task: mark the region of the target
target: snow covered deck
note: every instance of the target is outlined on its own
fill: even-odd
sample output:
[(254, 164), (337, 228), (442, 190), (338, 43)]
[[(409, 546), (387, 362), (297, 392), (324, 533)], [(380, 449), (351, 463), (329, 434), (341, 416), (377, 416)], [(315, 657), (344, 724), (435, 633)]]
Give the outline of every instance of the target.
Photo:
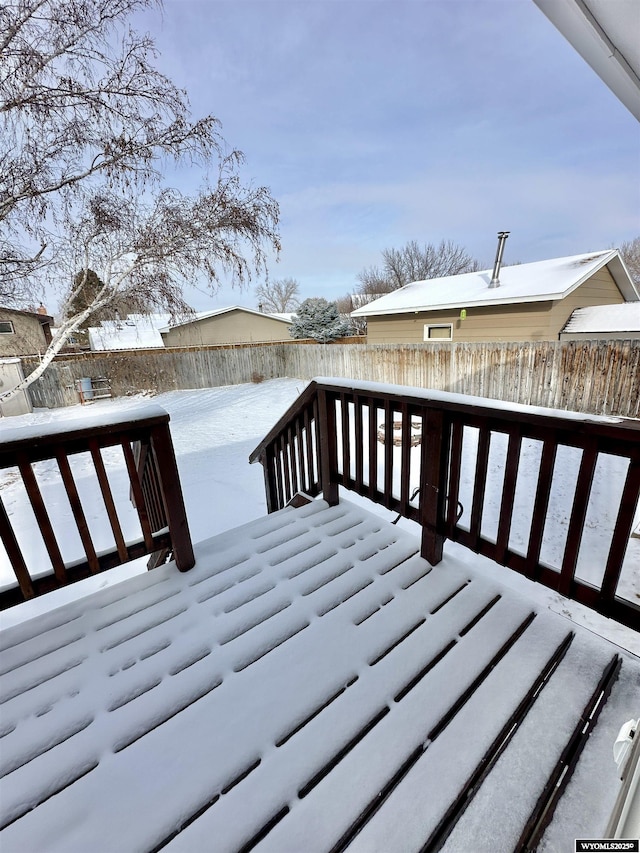
[(1, 632), (0, 797), (2, 851), (173, 850), (257, 851), (403, 851), (415, 850), (484, 851), (526, 850), (536, 845), (560, 776), (580, 758), (538, 849), (572, 849), (574, 837), (601, 837), (620, 785), (610, 751), (620, 725), (636, 713), (640, 660), (477, 575), (448, 555), (433, 569), (419, 555), (420, 539), (345, 501), (333, 507), (318, 499), (298, 509), (288, 508), (196, 545), (196, 566), (184, 575), (171, 563)]

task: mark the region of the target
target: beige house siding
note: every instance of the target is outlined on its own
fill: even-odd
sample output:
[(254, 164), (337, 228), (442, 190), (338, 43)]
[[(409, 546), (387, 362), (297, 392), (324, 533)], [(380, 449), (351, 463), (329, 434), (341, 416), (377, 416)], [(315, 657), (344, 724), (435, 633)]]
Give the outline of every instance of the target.
[(554, 303), (551, 322), (551, 331), (556, 333), (549, 339), (557, 340), (561, 330), (565, 325), (574, 310), (578, 308), (609, 304), (618, 304), (626, 302), (606, 266), (596, 273), (564, 299)]
[(36, 315), (4, 308), (0, 308), (0, 323), (11, 323), (14, 331), (10, 333), (4, 332), (0, 334), (0, 357), (9, 357), (42, 353), (47, 349), (51, 336), (46, 334), (45, 329), (49, 329), (50, 318), (46, 318), (45, 328)]
[(198, 320), (186, 325), (161, 333), (166, 346), (202, 346), (220, 344), (264, 342), (290, 340), (289, 328), (286, 323), (265, 315), (261, 316), (236, 310), (222, 314)]
[(460, 318), (461, 309), (454, 309), (367, 317), (367, 343), (424, 343), (425, 325), (452, 324), (452, 340), (457, 342), (506, 341), (558, 341), (560, 331), (575, 308), (595, 305), (621, 303), (625, 301), (606, 267), (600, 270), (563, 300), (467, 308), (465, 320)]

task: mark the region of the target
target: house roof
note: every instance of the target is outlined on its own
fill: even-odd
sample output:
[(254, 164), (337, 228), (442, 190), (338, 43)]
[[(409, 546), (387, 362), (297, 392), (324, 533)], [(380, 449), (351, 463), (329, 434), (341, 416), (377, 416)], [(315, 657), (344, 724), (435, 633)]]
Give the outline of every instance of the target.
[(42, 324), (51, 324), (54, 320), (53, 316), (37, 312), (16, 309), (4, 306), (0, 306), (0, 311), (7, 312), (37, 319)]
[(565, 298), (601, 268), (607, 266), (625, 300), (630, 302), (638, 301), (640, 297), (618, 251), (615, 249), (504, 267), (499, 271), (500, 287), (490, 288), (492, 269), (414, 282), (388, 294), (352, 312), (353, 317), (409, 313), (477, 306), (491, 306), (557, 300)]
[(562, 331), (567, 333), (616, 332), (631, 332), (640, 333), (640, 302), (593, 306), (575, 309), (571, 315)]
[(640, 6), (631, 0), (534, 0), (540, 9), (636, 118), (640, 121), (640, 40), (638, 36), (640, 29)]
[(146, 348), (160, 348), (165, 345), (158, 330), (170, 320), (170, 314), (146, 314), (129, 314), (125, 320), (102, 320), (100, 326), (88, 328), (90, 346), (93, 351)]
[(184, 321), (168, 325), (158, 330), (163, 333), (207, 319), (235, 311), (239, 311), (253, 315), (264, 317), (282, 322), (287, 325), (291, 325), (290, 315), (278, 314), (268, 314), (257, 310), (235, 305), (204, 312), (198, 312), (188, 319)]

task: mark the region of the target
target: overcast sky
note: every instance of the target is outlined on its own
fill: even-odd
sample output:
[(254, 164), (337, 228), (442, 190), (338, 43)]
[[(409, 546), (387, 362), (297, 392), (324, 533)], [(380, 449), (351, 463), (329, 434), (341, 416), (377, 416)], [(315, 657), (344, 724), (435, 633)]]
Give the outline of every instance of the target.
[[(379, 261), (381, 250), (414, 239), (422, 243), (451, 239), (465, 246), (484, 266), (492, 266), (499, 229), (511, 230), (504, 260), (524, 262), (609, 248), (640, 233), (640, 131), (638, 123), (530, 0), (228, 0), (165, 0), (164, 12), (136, 17), (134, 25), (153, 34), (160, 52), (158, 66), (189, 93), (194, 117), (211, 113), (221, 120), (226, 141), (246, 154), (243, 177), (268, 186), (281, 207), (281, 262), (269, 265), (272, 278), (295, 277), (304, 296), (338, 297), (357, 288), (357, 272)], [(188, 297), (197, 311), (232, 304), (257, 306), (252, 289), (241, 293), (224, 288), (214, 297), (192, 292)], [(171, 176), (171, 182), (184, 188), (198, 185), (198, 174), (183, 172)]]

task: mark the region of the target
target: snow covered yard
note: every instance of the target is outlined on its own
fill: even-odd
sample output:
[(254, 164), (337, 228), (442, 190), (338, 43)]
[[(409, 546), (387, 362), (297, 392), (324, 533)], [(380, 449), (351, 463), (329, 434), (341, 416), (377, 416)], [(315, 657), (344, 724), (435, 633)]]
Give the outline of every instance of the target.
[[(283, 379), (255, 384), (165, 393), (152, 399), (172, 416), (170, 424), (193, 542), (198, 542), (266, 514), (262, 466), (248, 464), (248, 455), (307, 384), (301, 380)], [(517, 589), (640, 655), (639, 635), (542, 586), (534, 584), (455, 543), (446, 542), (446, 552)], [(613, 520), (612, 513), (623, 482), (624, 468), (616, 457), (605, 457), (599, 464), (578, 563), (578, 576), (597, 581), (604, 567)], [(577, 474), (578, 452), (560, 447), (542, 551), (543, 560), (555, 565), (564, 543)], [(0, 473), (1, 497), (12, 520), (29, 566), (42, 566), (45, 572), (51, 568), (17, 470)], [(66, 561), (81, 554), (79, 537), (71, 515), (55, 460), (38, 463), (39, 481)], [(137, 397), (98, 401), (90, 406), (38, 411), (33, 414), (0, 421), (0, 431), (54, 422), (95, 419), (101, 412), (124, 411), (144, 404), (147, 398)], [(71, 464), (97, 548), (108, 548), (112, 536), (88, 456), (81, 453)], [(523, 442), (523, 483), (530, 483), (530, 489), (517, 489), (512, 536), (513, 548), (525, 544), (524, 535), (530, 515), (540, 455), (539, 442)], [(130, 504), (127, 476), (121, 451), (112, 447), (104, 455), (118, 509), (124, 524), (125, 539), (140, 535), (136, 516)], [(504, 472), (505, 436), (496, 434), (491, 444), (490, 477), (496, 486), (486, 497), (482, 528), (496, 528), (499, 509), (499, 489)], [(640, 600), (640, 538), (630, 539), (619, 591), (628, 598)], [(471, 502), (477, 431), (468, 428), (465, 433), (463, 470), (467, 471), (460, 497), (467, 514)], [(134, 572), (145, 571), (146, 558), (82, 583), (80, 590), (106, 586)], [(0, 624), (7, 625), (46, 605), (41, 599), (0, 614)], [(13, 582), (13, 575), (3, 550), (0, 554), (0, 586)], [(79, 594), (77, 589), (57, 591), (49, 600), (59, 602)], [(364, 500), (363, 505), (389, 519), (393, 514)], [(418, 526), (403, 518), (398, 525), (419, 534)], [(420, 446), (412, 448), (412, 469), (417, 470)], [(362, 500), (356, 495), (344, 492), (354, 502)]]

